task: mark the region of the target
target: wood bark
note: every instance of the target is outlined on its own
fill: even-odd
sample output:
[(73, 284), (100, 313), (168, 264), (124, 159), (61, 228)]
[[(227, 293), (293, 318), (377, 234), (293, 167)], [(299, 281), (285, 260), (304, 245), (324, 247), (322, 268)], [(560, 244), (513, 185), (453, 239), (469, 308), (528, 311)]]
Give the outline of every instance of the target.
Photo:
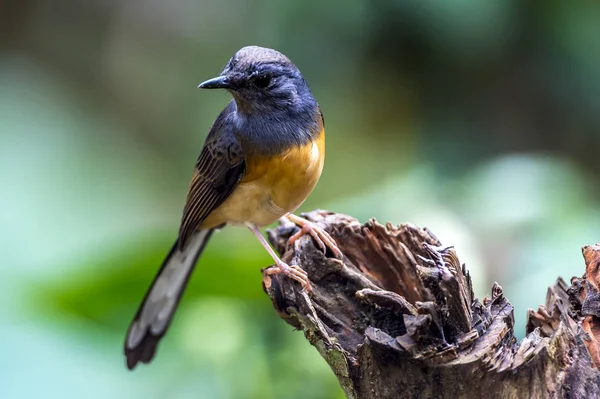
[(497, 282), (493, 285), (490, 296), (480, 300), (474, 297), (470, 275), (451, 246), (444, 246), (428, 229), (406, 224), (395, 226), (371, 220), (363, 225), (350, 216), (322, 211), (314, 211), (304, 216), (318, 224), (331, 234), (344, 254), (343, 261), (317, 249), (310, 236), (305, 236), (286, 250), (287, 238), (298, 229), (293, 224), (283, 221), (278, 228), (269, 231), (269, 239), (288, 263), (298, 265), (308, 272), (313, 287), (310, 293), (303, 292), (299, 284), (281, 275), (263, 277), (263, 285), (279, 316), (289, 324), (303, 331), (306, 338), (329, 364), (349, 399), (445, 398), (600, 398), (600, 244), (582, 248), (587, 270), (581, 278), (573, 277), (569, 285), (560, 278), (548, 289), (545, 304), (529, 312), (525, 338), (519, 343), (514, 336), (513, 308)]

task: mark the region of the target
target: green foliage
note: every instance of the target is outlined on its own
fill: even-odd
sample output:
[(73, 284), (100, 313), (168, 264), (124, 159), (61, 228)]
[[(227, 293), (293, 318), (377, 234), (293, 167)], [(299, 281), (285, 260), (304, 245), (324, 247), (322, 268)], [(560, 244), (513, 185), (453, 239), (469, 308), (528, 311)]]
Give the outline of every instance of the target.
[[(32, 310), (36, 310), (35, 303), (45, 303), (59, 314), (63, 313), (81, 318), (104, 328), (123, 331), (123, 315), (128, 313), (132, 317), (154, 277), (170, 247), (167, 241), (150, 238), (134, 243), (130, 243), (126, 246), (121, 245), (88, 263), (84, 269), (67, 278), (57, 279), (31, 287), (32, 303)], [(266, 258), (262, 252), (248, 248), (250, 243), (241, 244), (232, 249), (221, 246), (222, 242), (213, 242), (205, 252), (194, 274), (184, 297), (183, 301), (193, 301), (199, 297), (218, 296), (263, 302), (264, 305), (268, 301), (260, 288), (260, 276), (261, 260), (264, 268)]]

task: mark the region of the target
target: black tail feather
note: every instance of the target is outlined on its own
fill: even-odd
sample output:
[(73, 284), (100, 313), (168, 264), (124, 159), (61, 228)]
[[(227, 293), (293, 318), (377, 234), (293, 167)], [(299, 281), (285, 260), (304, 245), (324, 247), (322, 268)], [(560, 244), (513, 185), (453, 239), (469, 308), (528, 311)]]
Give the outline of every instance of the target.
[[(204, 249), (213, 232), (213, 229), (200, 231), (190, 238), (185, 248), (180, 250), (176, 241), (163, 263), (145, 296), (129, 328), (124, 345), (127, 367), (132, 371), (139, 362), (149, 363), (155, 355), (158, 344), (167, 331), (182, 295), (197, 261)], [(163, 295), (155, 290), (160, 288), (164, 291), (166, 287), (174, 289), (174, 291)], [(161, 286), (157, 288), (157, 282), (162, 279), (166, 279)], [(184, 274), (178, 276), (178, 272)]]

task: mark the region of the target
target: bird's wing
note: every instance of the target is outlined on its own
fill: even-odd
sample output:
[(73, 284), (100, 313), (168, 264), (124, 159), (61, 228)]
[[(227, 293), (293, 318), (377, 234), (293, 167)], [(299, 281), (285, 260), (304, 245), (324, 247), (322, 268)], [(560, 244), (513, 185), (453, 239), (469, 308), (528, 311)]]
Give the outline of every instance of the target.
[(184, 247), (187, 240), (209, 214), (224, 202), (242, 178), (245, 171), (245, 161), (242, 149), (235, 137), (230, 131), (226, 123), (219, 118), (213, 126), (197, 162), (190, 185), (186, 202), (179, 234), (179, 242), (180, 248)]

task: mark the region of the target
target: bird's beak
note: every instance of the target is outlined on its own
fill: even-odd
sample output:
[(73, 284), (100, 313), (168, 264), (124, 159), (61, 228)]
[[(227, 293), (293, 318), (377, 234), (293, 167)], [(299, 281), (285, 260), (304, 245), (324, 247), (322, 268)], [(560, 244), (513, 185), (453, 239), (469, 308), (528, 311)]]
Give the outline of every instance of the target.
[(202, 83), (198, 86), (198, 88), (207, 89), (219, 89), (223, 88), (226, 89), (231, 87), (230, 83), (227, 77), (228, 76), (218, 76), (220, 77), (213, 78), (206, 81)]

